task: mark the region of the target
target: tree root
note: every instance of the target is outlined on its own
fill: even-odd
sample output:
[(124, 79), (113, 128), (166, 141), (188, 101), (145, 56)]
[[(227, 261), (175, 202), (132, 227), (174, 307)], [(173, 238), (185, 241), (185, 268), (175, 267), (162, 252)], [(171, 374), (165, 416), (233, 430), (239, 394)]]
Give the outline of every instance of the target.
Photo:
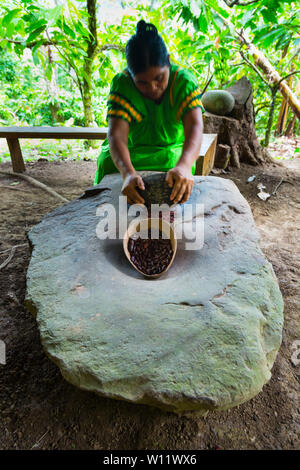
[(7, 259), (0, 265), (0, 270), (2, 269), (9, 264), (9, 263), (13, 257), (16, 249), (16, 246), (14, 246), (11, 248), (11, 252)]
[(21, 173), (11, 172), (0, 171), (0, 175), (1, 174), (13, 177), (19, 177), (23, 179), (32, 184), (32, 185), (44, 190), (61, 201), (66, 203), (70, 202), (70, 201), (59, 194), (51, 188), (35, 179), (35, 178), (25, 175)]

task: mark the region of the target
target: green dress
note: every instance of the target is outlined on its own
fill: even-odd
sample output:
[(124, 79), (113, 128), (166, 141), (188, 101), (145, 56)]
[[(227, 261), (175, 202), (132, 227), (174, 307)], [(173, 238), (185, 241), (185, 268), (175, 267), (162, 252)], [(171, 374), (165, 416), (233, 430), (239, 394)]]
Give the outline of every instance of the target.
[[(112, 81), (107, 104), (108, 110), (106, 119), (110, 116), (125, 119), (129, 124), (128, 147), (132, 164), (136, 171), (143, 170), (168, 171), (176, 165), (182, 153), (182, 149), (185, 137), (182, 118), (191, 108), (200, 107), (204, 114), (205, 111), (200, 99), (201, 93), (195, 76), (188, 70), (177, 65), (171, 64), (168, 86), (164, 93), (162, 101), (158, 104), (142, 95), (137, 88), (129, 74), (127, 69), (115, 75)], [(97, 160), (97, 169), (94, 180), (94, 185), (99, 184), (104, 176), (119, 171), (114, 164), (110, 154), (108, 139), (106, 138), (102, 144), (100, 154)], [(192, 168), (192, 174), (195, 174), (196, 162), (194, 162)]]

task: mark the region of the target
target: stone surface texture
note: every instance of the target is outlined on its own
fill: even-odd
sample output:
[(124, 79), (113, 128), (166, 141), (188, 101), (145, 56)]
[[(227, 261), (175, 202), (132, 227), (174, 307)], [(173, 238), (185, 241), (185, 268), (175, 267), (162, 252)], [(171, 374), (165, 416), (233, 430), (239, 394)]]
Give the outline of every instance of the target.
[[(101, 183), (69, 203), (61, 206), (45, 216), (28, 234), (33, 251), (27, 274), (26, 306), (36, 317), (44, 350), (60, 369), (65, 379), (77, 387), (108, 397), (140, 404), (147, 404), (180, 414), (205, 414), (209, 410), (224, 410), (247, 401), (260, 392), (271, 376), (271, 370), (282, 340), (283, 312), (283, 301), (273, 269), (259, 247), (259, 239), (249, 205), (232, 181), (212, 176), (196, 176), (192, 195), (186, 204), (204, 204), (204, 244), (202, 249), (186, 251), (180, 244), (173, 264), (166, 275), (154, 280), (142, 277), (127, 260), (122, 247), (122, 238), (114, 240), (102, 240), (97, 237), (96, 228), (99, 221), (98, 208), (110, 202), (118, 209), (122, 180), (119, 174), (105, 176)], [(138, 172), (144, 177), (152, 172)]]

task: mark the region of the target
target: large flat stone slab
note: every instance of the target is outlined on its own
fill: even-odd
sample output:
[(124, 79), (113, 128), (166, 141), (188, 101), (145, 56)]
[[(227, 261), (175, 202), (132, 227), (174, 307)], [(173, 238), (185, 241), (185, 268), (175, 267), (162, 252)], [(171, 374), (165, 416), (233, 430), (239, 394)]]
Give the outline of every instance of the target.
[[(122, 184), (121, 175), (107, 175), (98, 186), (86, 191), (85, 197), (80, 197), (48, 214), (27, 234), (34, 248), (27, 274), (26, 305), (36, 316), (43, 347), (49, 357), (57, 364), (66, 380), (82, 389), (92, 391), (104, 396), (136, 403), (148, 404), (179, 413), (193, 412), (204, 413), (208, 410), (229, 408), (253, 398), (270, 379), (272, 367), (282, 340), (283, 312), (283, 301), (272, 266), (259, 248), (257, 233), (249, 205), (232, 181), (210, 176), (196, 176), (192, 195), (186, 204), (203, 203), (205, 208), (204, 245), (202, 249), (190, 251), (179, 249), (173, 264), (165, 276), (154, 280), (143, 278), (130, 264), (123, 253), (122, 240), (100, 240), (95, 233), (99, 218), (96, 214), (97, 208), (106, 203), (113, 203), (117, 207)], [(140, 172), (143, 176), (151, 172)]]

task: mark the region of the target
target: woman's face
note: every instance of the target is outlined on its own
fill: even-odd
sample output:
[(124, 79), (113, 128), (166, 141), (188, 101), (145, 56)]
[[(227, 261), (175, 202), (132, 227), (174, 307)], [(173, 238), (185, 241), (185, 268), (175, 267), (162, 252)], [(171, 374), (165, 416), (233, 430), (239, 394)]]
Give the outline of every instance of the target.
[(150, 99), (154, 101), (158, 101), (162, 96), (168, 85), (169, 77), (169, 67), (167, 66), (162, 67), (156, 66), (151, 66), (145, 72), (136, 74), (133, 78), (134, 82), (136, 86), (143, 96)]

